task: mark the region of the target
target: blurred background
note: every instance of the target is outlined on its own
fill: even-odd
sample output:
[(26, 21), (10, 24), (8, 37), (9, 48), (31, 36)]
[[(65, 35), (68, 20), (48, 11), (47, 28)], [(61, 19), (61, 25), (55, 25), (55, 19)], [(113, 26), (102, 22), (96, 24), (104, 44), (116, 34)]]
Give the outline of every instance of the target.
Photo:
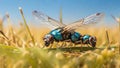
[(120, 6), (120, 0), (115, 0), (117, 1), (113, 0), (35, 0), (37, 1), (33, 0), (0, 0), (0, 18), (2, 18), (6, 13), (7, 12), (9, 13), (13, 24), (16, 25), (18, 25), (18, 22), (22, 21), (18, 8), (18, 7), (22, 7), (22, 8), (24, 12), (25, 17), (28, 23), (34, 24), (34, 25), (38, 24), (40, 25), (38, 21), (35, 21), (35, 20), (32, 15), (32, 11), (35, 10), (36, 10), (40, 11), (57, 20), (59, 20), (59, 16), (60, 8), (62, 8), (63, 18), (63, 22), (67, 24), (71, 23), (87, 16), (94, 13), (101, 12), (105, 13), (106, 15), (104, 21), (107, 25), (111, 25), (111, 26), (115, 25), (115, 21), (112, 19), (111, 15), (113, 15), (119, 17), (120, 15), (120, 9), (119, 4)]

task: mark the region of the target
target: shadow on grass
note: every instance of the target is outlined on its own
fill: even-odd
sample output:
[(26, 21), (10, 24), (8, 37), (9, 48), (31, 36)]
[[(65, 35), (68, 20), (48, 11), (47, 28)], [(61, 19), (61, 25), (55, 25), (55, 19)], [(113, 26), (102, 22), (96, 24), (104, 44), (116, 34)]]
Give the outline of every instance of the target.
[[(97, 48), (89, 47), (68, 47), (64, 48), (50, 48), (47, 50), (54, 50), (67, 51), (77, 51), (81, 52), (86, 51), (98, 49), (101, 50), (105, 49), (106, 47)], [(115, 46), (112, 46), (108, 49), (114, 48), (118, 48)]]

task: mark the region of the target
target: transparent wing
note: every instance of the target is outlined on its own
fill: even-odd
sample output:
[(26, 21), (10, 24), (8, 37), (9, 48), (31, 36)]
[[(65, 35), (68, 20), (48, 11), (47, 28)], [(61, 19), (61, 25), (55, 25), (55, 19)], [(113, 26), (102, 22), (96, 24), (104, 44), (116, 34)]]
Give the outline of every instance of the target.
[(41, 12), (39, 12), (35, 10), (35, 11), (32, 12), (32, 14), (36, 17), (43, 23), (45, 23), (55, 27), (61, 27), (65, 26), (65, 25), (54, 19), (46, 15)]
[(112, 15), (111, 15), (114, 20), (119, 23), (120, 21), (120, 19)]
[(91, 15), (87, 17), (80, 20), (68, 25), (65, 27), (64, 28), (65, 31), (72, 31), (80, 27), (82, 27), (87, 26), (91, 24), (95, 24), (99, 22), (104, 16), (104, 14), (102, 13), (98, 13)]

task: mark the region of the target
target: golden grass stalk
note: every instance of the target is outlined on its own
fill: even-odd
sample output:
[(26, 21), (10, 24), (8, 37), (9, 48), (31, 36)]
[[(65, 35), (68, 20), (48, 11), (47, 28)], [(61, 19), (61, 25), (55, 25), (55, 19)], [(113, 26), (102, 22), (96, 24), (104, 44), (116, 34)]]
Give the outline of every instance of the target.
[(4, 35), (2, 36), (4, 37), (8, 40), (10, 39), (5, 35), (3, 31), (0, 31), (0, 34)]
[(15, 36), (13, 30), (11, 23), (9, 14), (7, 12), (6, 15), (8, 23), (10, 34), (12, 38), (13, 43), (17, 42), (15, 40)]
[(107, 41), (108, 46), (106, 47), (109, 48), (110, 48), (110, 42), (108, 33), (107, 29), (105, 29)]
[(3, 31), (3, 19), (0, 19), (0, 30)]
[(5, 41), (9, 46), (10, 44), (10, 40), (5, 34), (3, 31), (3, 21), (7, 18), (9, 26), (9, 30), (13, 38), (13, 32), (11, 28), (13, 26), (10, 26), (10, 19), (8, 19), (9, 15), (7, 13), (3, 18), (2, 20), (1, 18), (0, 25), (0, 33), (5, 39), (4, 43)]
[[(119, 25), (119, 39), (120, 37), (120, 20), (118, 21)], [(119, 41), (119, 55), (120, 53), (120, 39)]]
[(62, 8), (60, 8), (60, 23), (64, 23), (62, 21)]
[(3, 24), (6, 19), (6, 15), (4, 15), (0, 20), (0, 30), (3, 31)]
[[(114, 17), (112, 14), (113, 19), (119, 24), (119, 32), (118, 30), (119, 34), (119, 39), (120, 37), (120, 18)], [(119, 55), (120, 53), (120, 38), (119, 40)]]
[(19, 7), (20, 12), (22, 16), (26, 29), (28, 32), (28, 33), (32, 40), (32, 42), (35, 46), (35, 42), (33, 37), (28, 26), (24, 16), (24, 14), (21, 7)]

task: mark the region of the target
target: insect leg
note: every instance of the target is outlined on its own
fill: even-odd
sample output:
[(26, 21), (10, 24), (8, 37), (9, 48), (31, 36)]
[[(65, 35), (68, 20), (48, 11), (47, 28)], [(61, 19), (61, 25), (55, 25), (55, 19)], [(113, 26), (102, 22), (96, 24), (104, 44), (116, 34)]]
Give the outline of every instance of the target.
[(89, 46), (90, 48), (89, 44), (86, 44), (88, 48)]
[(77, 45), (73, 43), (72, 42), (73, 46), (74, 47)]
[(66, 46), (66, 42), (64, 41), (63, 41), (60, 47), (65, 47)]
[(51, 43), (49, 48), (52, 48), (53, 44), (52, 45)]
[(73, 44), (71, 41), (70, 44), (66, 47), (70, 47), (74, 45)]
[[(64, 45), (68, 47), (69, 47), (71, 43), (71, 39), (67, 39), (69, 40), (65, 40), (65, 44)], [(67, 46), (67, 42), (70, 42), (69, 46), (68, 44)]]
[(81, 47), (82, 48), (84, 44), (81, 44), (80, 48)]
[(56, 47), (59, 48), (60, 47), (59, 42), (56, 42)]

